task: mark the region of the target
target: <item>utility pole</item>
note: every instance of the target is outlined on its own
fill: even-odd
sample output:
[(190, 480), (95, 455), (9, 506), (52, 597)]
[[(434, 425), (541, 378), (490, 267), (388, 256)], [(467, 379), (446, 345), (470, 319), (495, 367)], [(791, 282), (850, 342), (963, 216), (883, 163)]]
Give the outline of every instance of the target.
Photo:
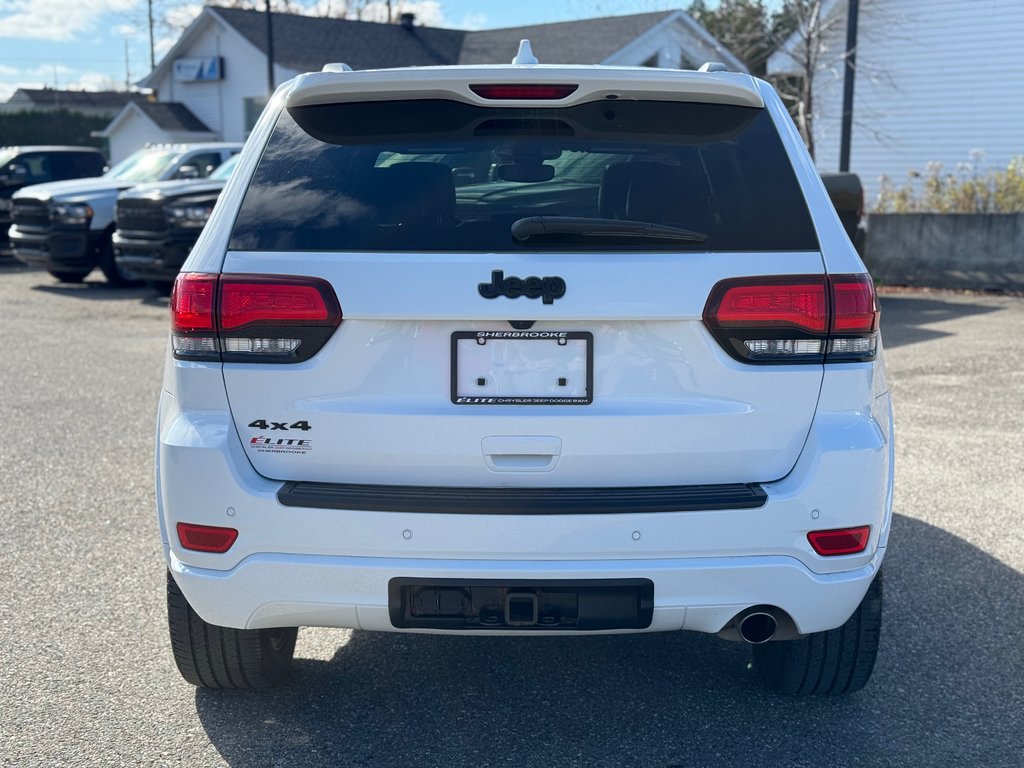
[(275, 89), (274, 68), (273, 26), (272, 21), (271, 0), (266, 0), (265, 6), (266, 20), (267, 46), (267, 66), (268, 98), (272, 96)]
[(155, 52), (154, 29), (153, 6), (153, 0), (147, 0), (147, 7), (148, 25), (150, 52), (150, 61), (151, 73), (155, 66)]
[(130, 74), (129, 55), (129, 46), (128, 39), (125, 37), (124, 43), (125, 65), (125, 89), (126, 91), (130, 90), (130, 82), (131, 78)]
[(852, 126), (858, 22), (859, 6), (859, 0), (848, 0), (846, 47), (844, 55), (844, 73), (843, 104), (841, 128), (839, 172), (849, 172)]

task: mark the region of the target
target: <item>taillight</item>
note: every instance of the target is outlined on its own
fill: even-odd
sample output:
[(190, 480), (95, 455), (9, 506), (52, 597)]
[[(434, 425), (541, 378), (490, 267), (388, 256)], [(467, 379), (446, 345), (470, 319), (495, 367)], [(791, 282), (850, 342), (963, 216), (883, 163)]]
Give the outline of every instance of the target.
[(704, 321), (713, 335), (731, 356), (744, 362), (767, 364), (790, 363), (812, 363), (871, 360), (876, 355), (878, 312), (873, 285), (868, 275), (848, 275), (832, 276), (797, 276), (736, 278), (721, 281), (712, 289), (703, 314)]
[(182, 359), (233, 362), (265, 362), (288, 363), (307, 360), (322, 348), (340, 322), (342, 314), (332, 287), (319, 278), (282, 276), (184, 273), (177, 277), (171, 299), (172, 331), (172, 348), (175, 356)]
[(565, 98), (575, 92), (579, 86), (575, 84), (472, 84), (468, 87), (480, 97), (491, 100), (559, 100)]
[(876, 356), (879, 314), (875, 290), (870, 276), (864, 274), (834, 276), (830, 278), (832, 303), (829, 346), (827, 356), (828, 362), (870, 360)]
[(832, 556), (854, 554), (864, 551), (867, 545), (870, 534), (870, 526), (858, 526), (860, 527), (814, 531), (807, 534), (808, 541), (817, 554), (823, 556)]
[(236, 540), (239, 532), (235, 529), (180, 522), (176, 525), (179, 540), (184, 548), (188, 550), (216, 553), (226, 553)]

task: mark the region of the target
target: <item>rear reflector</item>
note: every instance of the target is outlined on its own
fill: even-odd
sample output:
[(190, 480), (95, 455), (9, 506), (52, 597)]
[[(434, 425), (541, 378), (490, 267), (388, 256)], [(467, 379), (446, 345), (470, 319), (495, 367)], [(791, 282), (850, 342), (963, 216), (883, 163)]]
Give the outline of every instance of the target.
[(184, 548), (188, 550), (216, 553), (224, 553), (228, 551), (236, 540), (239, 532), (235, 529), (209, 526), (180, 522), (176, 525), (179, 540)]
[(182, 359), (211, 361), (291, 363), (307, 360), (322, 348), (342, 319), (342, 314), (334, 291), (330, 284), (320, 278), (264, 275), (182, 273), (177, 279), (171, 300), (172, 330), (172, 349), (175, 356)]
[(767, 364), (790, 363), (853, 362), (874, 359), (877, 349), (878, 310), (873, 285), (867, 274), (831, 276), (819, 275), (737, 278), (720, 281), (711, 291), (703, 316), (708, 329), (731, 356), (744, 362)]
[(491, 100), (557, 100), (565, 98), (575, 92), (579, 86), (575, 84), (472, 84), (468, 87), (480, 97)]
[(837, 529), (809, 532), (807, 536), (809, 542), (816, 553), (822, 556), (833, 556), (859, 553), (865, 550), (870, 536), (870, 526), (862, 526), (853, 528)]

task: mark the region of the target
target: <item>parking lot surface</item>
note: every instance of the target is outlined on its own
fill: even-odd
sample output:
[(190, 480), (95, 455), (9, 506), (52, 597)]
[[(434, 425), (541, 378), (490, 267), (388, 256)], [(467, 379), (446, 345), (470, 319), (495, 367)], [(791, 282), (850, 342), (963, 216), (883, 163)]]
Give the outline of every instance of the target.
[(100, 281), (68, 287), (9, 262), (0, 263), (0, 417), (0, 766), (649, 766), (663, 768), (744, 765), (827, 766), (974, 766), (1017, 768), (1024, 764), (1024, 517), (1024, 298), (933, 293), (889, 294), (882, 298), (884, 337), (897, 418), (896, 516), (885, 568), (886, 603), (881, 652), (873, 679), (862, 693), (835, 699), (790, 699), (762, 691), (744, 646), (690, 633), (529, 639), (384, 634), (326, 629), (301, 630), (292, 677), (285, 689), (257, 692), (198, 692), (180, 679), (170, 656), (163, 601), (164, 569), (154, 512), (152, 465), (155, 412), (166, 342), (167, 302), (143, 290), (113, 290)]

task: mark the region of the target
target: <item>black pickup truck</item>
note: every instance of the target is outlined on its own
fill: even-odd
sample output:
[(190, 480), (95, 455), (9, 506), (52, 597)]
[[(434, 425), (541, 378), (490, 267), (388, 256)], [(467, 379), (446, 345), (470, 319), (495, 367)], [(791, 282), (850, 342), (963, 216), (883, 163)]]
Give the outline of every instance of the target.
[(8, 229), (11, 224), (12, 195), (21, 188), (31, 185), (70, 179), (94, 177), (102, 175), (106, 166), (105, 156), (98, 148), (63, 146), (21, 146), (0, 148), (0, 254), (8, 255), (12, 253), (8, 237)]
[(134, 187), (119, 195), (115, 207), (116, 230), (112, 239), (115, 261), (120, 271), (146, 283), (162, 293), (169, 293), (175, 278), (197, 239), (239, 158), (235, 155), (220, 166), (206, 179), (155, 182)]
[(861, 256), (863, 257), (863, 246), (865, 238), (864, 229), (860, 227), (863, 214), (864, 203), (863, 186), (857, 174), (845, 172), (846, 173), (821, 173), (824, 185), (844, 227)]

